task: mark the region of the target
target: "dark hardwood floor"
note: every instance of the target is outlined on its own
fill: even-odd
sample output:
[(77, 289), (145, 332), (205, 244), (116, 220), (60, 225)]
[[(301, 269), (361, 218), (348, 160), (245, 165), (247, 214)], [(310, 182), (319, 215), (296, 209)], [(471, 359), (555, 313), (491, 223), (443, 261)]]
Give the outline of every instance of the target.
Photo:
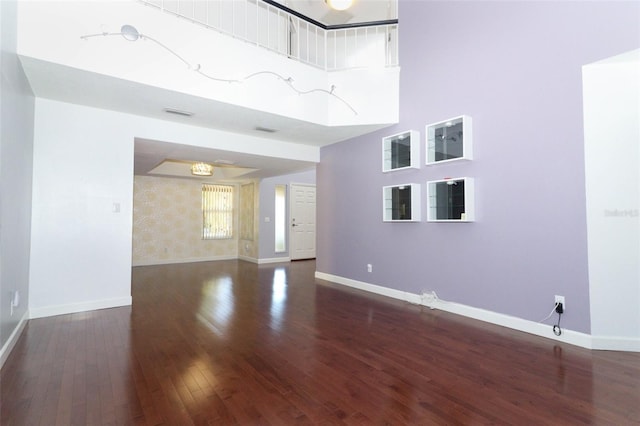
[(314, 261), (262, 266), (240, 261), (215, 262), (133, 268), (133, 306), (31, 320), (1, 372), (1, 425), (254, 425), (327, 424), (454, 425), (458, 424), (569, 425), (577, 424), (640, 425), (640, 353), (592, 351), (313, 279)]

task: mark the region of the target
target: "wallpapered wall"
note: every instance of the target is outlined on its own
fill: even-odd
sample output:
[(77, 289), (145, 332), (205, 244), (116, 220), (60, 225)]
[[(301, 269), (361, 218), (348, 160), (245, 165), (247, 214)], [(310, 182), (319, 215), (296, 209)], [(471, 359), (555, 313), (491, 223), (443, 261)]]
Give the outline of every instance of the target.
[(258, 230), (255, 225), (258, 220), (258, 200), (255, 182), (240, 184), (239, 195), (239, 207), (238, 211), (239, 229), (239, 242), (238, 253), (241, 258), (257, 259), (258, 255)]
[[(219, 240), (203, 240), (201, 236), (202, 215), (201, 210), (201, 182), (184, 179), (162, 178), (142, 176), (135, 176), (134, 183), (133, 226), (133, 265), (142, 265), (236, 258), (239, 252), (238, 247), (239, 241), (238, 214), (234, 223), (234, 238)], [(236, 190), (235, 206), (237, 211), (239, 197)], [(251, 256), (252, 243), (246, 256)]]

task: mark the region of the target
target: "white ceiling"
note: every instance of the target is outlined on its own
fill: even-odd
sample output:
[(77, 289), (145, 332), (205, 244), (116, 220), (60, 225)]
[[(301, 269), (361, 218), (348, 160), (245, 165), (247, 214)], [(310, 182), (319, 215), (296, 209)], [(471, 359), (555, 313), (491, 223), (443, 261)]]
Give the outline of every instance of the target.
[[(118, 111), (191, 125), (223, 130), (265, 138), (298, 143), (320, 147), (374, 131), (385, 125), (337, 126), (324, 126), (265, 112), (244, 108), (207, 99), (145, 85), (47, 62), (27, 57), (20, 57), (22, 64), (35, 96), (99, 108)], [(241, 167), (257, 168), (241, 178), (261, 178), (307, 170), (315, 166), (311, 163), (248, 155), (227, 151), (209, 150), (159, 141), (139, 140), (135, 143), (134, 166), (135, 174), (147, 174), (167, 159), (173, 160), (214, 162), (221, 159)], [(388, 19), (382, 10), (388, 10), (388, 4), (397, 0), (355, 0), (350, 22)], [(326, 15), (327, 7), (323, 0), (288, 0), (288, 7), (309, 13), (312, 18), (332, 26), (331, 15), (320, 16), (322, 10)], [(163, 110), (168, 107), (192, 112), (194, 116), (186, 117), (168, 113)], [(255, 128), (276, 129), (274, 133), (261, 132)]]
[(398, 0), (353, 0), (352, 6), (348, 9), (344, 11), (337, 11), (328, 7), (324, 0), (276, 0), (276, 2), (281, 4), (327, 26), (382, 21), (397, 19), (397, 10)]

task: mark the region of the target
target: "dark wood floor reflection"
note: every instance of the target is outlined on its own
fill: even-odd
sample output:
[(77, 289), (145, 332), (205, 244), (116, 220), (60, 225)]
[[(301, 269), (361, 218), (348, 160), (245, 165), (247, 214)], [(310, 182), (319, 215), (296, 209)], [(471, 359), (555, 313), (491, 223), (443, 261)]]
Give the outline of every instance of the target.
[(632, 425), (640, 423), (640, 354), (591, 351), (313, 279), (314, 261), (262, 266), (239, 261), (215, 262), (133, 268), (133, 306), (31, 320), (1, 372), (1, 425), (198, 425), (383, 424), (398, 425), (513, 424), (517, 425), (572, 424)]

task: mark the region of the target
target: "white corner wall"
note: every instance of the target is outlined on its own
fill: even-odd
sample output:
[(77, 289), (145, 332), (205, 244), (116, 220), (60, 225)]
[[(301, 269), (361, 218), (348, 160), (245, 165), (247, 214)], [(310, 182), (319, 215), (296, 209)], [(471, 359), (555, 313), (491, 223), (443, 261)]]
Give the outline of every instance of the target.
[(33, 199), (30, 278), (30, 312), (32, 318), (131, 304), (131, 294), (133, 174), (134, 139), (138, 137), (148, 139), (287, 158), (295, 160), (319, 162), (319, 148), (286, 143), (230, 133), (38, 98), (35, 109)]
[(618, 349), (640, 351), (640, 50), (631, 52), (583, 67), (586, 191), (591, 320), (591, 329), (594, 349), (608, 349), (611, 342), (615, 342)]
[[(32, 203), (31, 199), (33, 143), (33, 128), (35, 100), (16, 54), (16, 22), (17, 4), (12, 1), (0, 1), (0, 160), (0, 252), (0, 367), (2, 366), (19, 337), (28, 317), (29, 287), (29, 259)], [(12, 310), (10, 301), (17, 291), (19, 295), (19, 302)]]

